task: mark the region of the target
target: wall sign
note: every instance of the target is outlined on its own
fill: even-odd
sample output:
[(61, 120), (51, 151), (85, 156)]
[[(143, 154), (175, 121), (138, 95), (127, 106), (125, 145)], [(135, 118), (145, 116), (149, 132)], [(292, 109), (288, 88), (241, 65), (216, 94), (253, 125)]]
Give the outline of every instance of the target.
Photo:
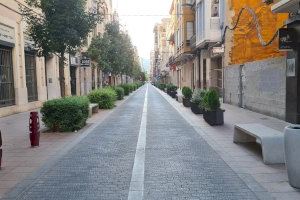
[(14, 28), (9, 27), (0, 23), (0, 40), (2, 40), (2, 41), (10, 43), (15, 44), (15, 39)]
[(80, 60), (82, 61), (80, 63), (82, 67), (90, 67), (91, 65), (91, 60), (88, 58), (84, 58)]
[(287, 77), (295, 77), (296, 75), (296, 63), (295, 59), (287, 59)]
[(294, 29), (290, 28), (283, 28), (279, 29), (279, 50), (282, 51), (291, 51), (295, 48), (296, 40), (296, 34)]

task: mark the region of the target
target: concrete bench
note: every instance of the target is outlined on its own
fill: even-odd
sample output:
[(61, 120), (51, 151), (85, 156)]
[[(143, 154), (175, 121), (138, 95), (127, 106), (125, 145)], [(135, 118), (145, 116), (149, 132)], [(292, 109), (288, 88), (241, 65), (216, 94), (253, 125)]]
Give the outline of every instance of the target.
[(89, 117), (92, 117), (92, 114), (100, 112), (99, 111), (99, 105), (97, 104), (90, 104), (89, 107)]
[(255, 142), (261, 145), (262, 149), (262, 154), (264, 163), (267, 164), (280, 164), (285, 163), (284, 154), (284, 137), (283, 133), (260, 124), (252, 123), (254, 124), (239, 124), (235, 125), (234, 133), (234, 137), (233, 139), (234, 143), (242, 143)]

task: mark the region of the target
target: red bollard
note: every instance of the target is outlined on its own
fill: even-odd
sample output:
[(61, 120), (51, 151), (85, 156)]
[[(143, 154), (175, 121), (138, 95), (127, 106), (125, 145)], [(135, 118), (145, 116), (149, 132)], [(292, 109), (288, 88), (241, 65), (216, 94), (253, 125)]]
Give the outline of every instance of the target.
[(39, 146), (40, 133), (39, 128), (40, 130), (40, 125), (38, 112), (31, 112), (30, 114), (29, 125), (30, 137), (31, 147), (34, 147)]
[(1, 166), (2, 160), (2, 135), (0, 130), (0, 171), (1, 169), (1, 168), (2, 164)]

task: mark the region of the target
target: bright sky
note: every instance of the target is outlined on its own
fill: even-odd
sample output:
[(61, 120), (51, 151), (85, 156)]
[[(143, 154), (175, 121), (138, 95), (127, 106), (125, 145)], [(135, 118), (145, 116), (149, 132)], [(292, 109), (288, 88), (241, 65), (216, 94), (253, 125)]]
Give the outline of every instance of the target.
[[(113, 0), (113, 8), (116, 9), (119, 14), (121, 24), (125, 25), (130, 35), (134, 45), (138, 47), (140, 57), (150, 59), (150, 52), (153, 48), (154, 42), (153, 30), (155, 23), (160, 22), (161, 19), (168, 16), (171, 5), (172, 0)], [(127, 15), (161, 15), (159, 16), (129, 16)], [(167, 16), (161, 16), (165, 14)]]

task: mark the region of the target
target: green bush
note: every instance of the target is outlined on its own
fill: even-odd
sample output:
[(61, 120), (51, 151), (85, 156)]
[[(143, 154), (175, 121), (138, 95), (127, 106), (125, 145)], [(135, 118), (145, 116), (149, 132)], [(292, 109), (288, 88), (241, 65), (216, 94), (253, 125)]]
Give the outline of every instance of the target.
[(188, 87), (183, 87), (182, 89), (182, 93), (185, 99), (191, 99), (193, 93), (191, 89)]
[(129, 95), (131, 91), (130, 92), (131, 88), (128, 84), (124, 84), (119, 86), (121, 87), (124, 89), (124, 93), (127, 97)]
[(166, 88), (167, 86), (167, 89), (168, 92), (173, 92), (177, 91), (178, 88), (176, 88), (178, 87), (172, 84), (167, 84)]
[(131, 92), (135, 91), (135, 85), (133, 84), (129, 84), (130, 89), (130, 93)]
[(162, 83), (158, 85), (158, 88), (163, 91), (165, 90), (166, 86), (167, 85)]
[(192, 97), (191, 102), (192, 102), (200, 106), (201, 107), (203, 107), (203, 100), (206, 93), (206, 90), (196, 89), (195, 89), (193, 94)]
[(209, 89), (211, 90), (207, 91), (203, 99), (203, 105), (205, 110), (210, 111), (215, 111), (220, 108), (220, 102), (219, 95), (217, 91), (213, 89)]
[(114, 104), (117, 98), (117, 93), (111, 88), (102, 88), (104, 89), (100, 89), (92, 91), (88, 96), (89, 100), (93, 103), (97, 103), (98, 104), (100, 109), (111, 109), (113, 108), (115, 104)]
[(41, 107), (42, 120), (47, 127), (52, 131), (56, 131), (65, 132), (78, 130), (85, 126), (88, 118), (89, 106), (89, 99), (85, 96), (83, 97), (69, 97), (58, 99), (48, 101), (44, 103), (42, 109)]
[(121, 87), (114, 87), (114, 89), (117, 95), (117, 99), (120, 100), (122, 100), (124, 98), (125, 92), (124, 94), (124, 89)]

